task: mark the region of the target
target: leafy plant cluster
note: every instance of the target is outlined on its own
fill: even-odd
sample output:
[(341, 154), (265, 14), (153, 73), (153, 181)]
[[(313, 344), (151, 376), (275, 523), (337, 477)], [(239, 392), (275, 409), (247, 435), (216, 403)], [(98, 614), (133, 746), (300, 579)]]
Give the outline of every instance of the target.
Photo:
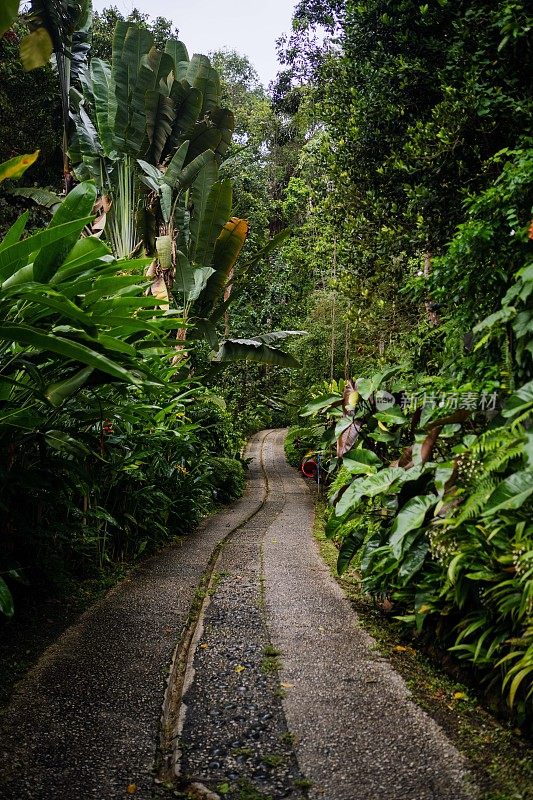
[[(73, 47), (82, 40), (61, 15), (47, 28), (40, 4), (34, 4), (30, 21), (36, 32), (42, 24), (56, 54), (77, 67), (78, 88), (70, 87), (65, 137), (69, 137), (65, 195), (7, 183), (11, 195), (30, 199), (50, 209), (46, 226), (27, 231), (29, 212), (16, 220), (0, 244), (0, 343), (0, 436), (2, 443), (0, 512), (5, 533), (0, 554), (0, 608), (9, 617), (13, 612), (13, 595), (27, 581), (61, 583), (66, 576), (84, 577), (115, 562), (131, 561), (192, 528), (215, 504), (236, 498), (243, 490), (244, 474), (239, 455), (243, 439), (217, 390), (206, 390), (205, 372), (242, 358), (293, 366), (296, 361), (278, 348), (289, 333), (276, 332), (219, 342), (233, 288), (236, 262), (248, 234), (247, 220), (231, 216), (232, 181), (219, 178), (219, 168), (233, 132), (233, 113), (220, 107), (220, 79), (205, 55), (189, 59), (184, 45), (174, 37), (159, 50), (149, 29), (119, 20), (114, 35), (112, 65), (96, 58), (85, 64), (86, 49)], [(38, 159), (38, 154), (15, 156), (0, 166), (0, 180), (15, 181)], [(274, 248), (276, 240), (257, 248), (240, 271), (244, 274)], [(61, 86), (71, 85), (67, 68)]]
[[(480, 672), (489, 690), (499, 689), (522, 719), (531, 711), (533, 668), (533, 528), (531, 524), (533, 484), (533, 437), (530, 429), (533, 411), (533, 383), (527, 383), (509, 397), (499, 410), (457, 408), (457, 401), (421, 404), (416, 410), (409, 410), (401, 380), (392, 383), (390, 392), (379, 391), (393, 370), (348, 382), (341, 393), (336, 385), (329, 394), (319, 396), (304, 408), (303, 415), (324, 418), (325, 431), (321, 438), (315, 437), (315, 445), (329, 460), (331, 504), (325, 533), (339, 545), (338, 570), (341, 574), (355, 558), (364, 589), (374, 598), (391, 606), (398, 619), (433, 638)], [(302, 435), (297, 429), (290, 440)]]

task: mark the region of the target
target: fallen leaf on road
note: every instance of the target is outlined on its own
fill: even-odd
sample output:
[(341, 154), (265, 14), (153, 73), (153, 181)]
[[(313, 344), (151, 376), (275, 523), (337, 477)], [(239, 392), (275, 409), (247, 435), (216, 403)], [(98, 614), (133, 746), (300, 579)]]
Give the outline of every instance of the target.
[(208, 644), (206, 643), (202, 643), (201, 642), (200, 647), (204, 649), (208, 648)]
[(241, 665), (237, 665), (235, 668), (235, 672), (238, 673), (239, 673), (243, 672), (246, 668), (245, 666)]
[(272, 539), (272, 543), (278, 543), (278, 540), (276, 539)]
[(137, 785), (134, 783), (132, 783), (128, 785), (126, 790), (128, 795), (129, 794), (131, 795), (134, 794), (137, 790)]
[(281, 683), (281, 687), (284, 688), (294, 688), (294, 684), (285, 682), (286, 683)]
[(408, 648), (406, 646), (398, 645), (394, 647), (394, 650), (397, 652), (407, 652)]

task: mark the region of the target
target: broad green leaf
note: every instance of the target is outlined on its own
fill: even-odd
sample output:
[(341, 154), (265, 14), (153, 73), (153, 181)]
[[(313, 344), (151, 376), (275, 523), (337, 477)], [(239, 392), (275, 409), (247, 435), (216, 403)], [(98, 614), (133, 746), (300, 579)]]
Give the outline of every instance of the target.
[(140, 384), (140, 380), (123, 367), (112, 361), (106, 356), (83, 345), (63, 337), (45, 333), (39, 330), (27, 326), (7, 323), (0, 325), (0, 339), (23, 346), (34, 347), (39, 350), (54, 352), (65, 357), (85, 364), (106, 373), (127, 383)]
[(376, 412), (374, 415), (375, 418), (387, 424), (398, 424), (403, 425), (408, 421), (401, 411), (401, 410), (398, 406), (394, 406), (389, 409), (381, 411)]
[(527, 499), (533, 492), (533, 470), (524, 470), (513, 474), (497, 485), (488, 500), (483, 511), (483, 516), (489, 516), (495, 514), (500, 511), (520, 508)]
[(300, 366), (298, 361), (294, 357), (275, 348), (251, 339), (228, 339), (222, 342), (218, 352), (212, 362), (221, 364), (244, 360), (248, 360), (260, 363), (290, 368), (297, 368)]
[(215, 271), (210, 267), (201, 267), (199, 268), (195, 268), (193, 273), (194, 283), (194, 287), (189, 293), (187, 299), (189, 302), (193, 302), (199, 298), (204, 291), (209, 280)]
[(201, 112), (201, 117), (204, 117), (206, 113), (214, 109), (220, 105), (221, 92), (219, 75), (212, 67), (208, 57), (204, 55), (194, 54), (188, 64), (185, 78), (190, 85), (201, 92), (203, 100)]
[(54, 50), (54, 46), (48, 30), (44, 27), (40, 27), (24, 37), (20, 45), (20, 56), (25, 71), (30, 71), (37, 68), (45, 66), (49, 62)]
[(20, 178), (26, 171), (30, 167), (35, 163), (39, 156), (41, 150), (37, 150), (32, 154), (28, 154), (17, 156), (7, 161), (0, 164), (0, 182), (7, 180), (12, 180)]
[(388, 467), (375, 474), (367, 476), (363, 478), (356, 478), (344, 493), (334, 509), (337, 516), (341, 516), (349, 510), (353, 510), (363, 497), (373, 497), (379, 494), (387, 492), (398, 478), (405, 474), (405, 469), (397, 467)]
[(10, 191), (11, 195), (27, 198), (33, 200), (38, 205), (49, 209), (60, 204), (63, 198), (53, 192), (37, 187), (21, 187)]
[(191, 234), (193, 241), (193, 256), (192, 260), (202, 266), (212, 266), (215, 243), (231, 213), (232, 199), (232, 185), (230, 180), (224, 180), (213, 185), (208, 196), (201, 216), (195, 222), (194, 211), (191, 221)]
[(172, 126), (175, 118), (175, 114), (173, 102), (171, 98), (160, 93), (157, 89), (146, 91), (145, 97), (146, 131), (150, 144), (148, 156), (154, 163), (159, 163), (163, 150), (172, 131)]
[(10, 29), (13, 24), (17, 19), (19, 7), (19, 0), (4, 0), (0, 7), (0, 37), (2, 37), (5, 32)]
[(352, 474), (372, 474), (376, 473), (377, 469), (382, 466), (382, 461), (375, 453), (362, 447), (351, 450), (349, 457), (345, 457), (342, 462), (342, 466), (348, 470)]
[(341, 546), (337, 561), (337, 571), (340, 576), (344, 573), (359, 550), (364, 540), (364, 533), (353, 532), (346, 537)]
[(185, 161), (189, 144), (186, 140), (177, 150), (170, 161), (162, 179), (165, 183), (173, 189), (177, 189), (180, 181), (180, 177)]
[(419, 537), (409, 549), (399, 570), (398, 574), (403, 586), (407, 585), (412, 578), (422, 567), (426, 558), (429, 549), (429, 545), (425, 537)]
[(13, 598), (9, 589), (4, 579), (0, 576), (0, 610), (4, 615), (8, 617), (12, 617), (14, 612)]
[(86, 367), (68, 378), (50, 385), (46, 388), (44, 394), (52, 405), (56, 407), (60, 406), (64, 401), (85, 384), (93, 372), (93, 367)]
[(323, 410), (340, 406), (342, 402), (342, 396), (338, 394), (332, 394), (328, 395), (324, 395), (311, 401), (305, 405), (300, 414), (303, 417), (314, 415)]
[(102, 148), (106, 156), (111, 156), (114, 152), (114, 137), (113, 132), (116, 108), (115, 84), (109, 64), (99, 58), (92, 58), (90, 62), (90, 70), (92, 82), (94, 106), (98, 131)]
[(525, 411), (529, 408), (533, 408), (533, 381), (529, 381), (517, 390), (508, 398), (502, 411), (502, 415), (509, 418)]
[(181, 62), (189, 62), (189, 57), (187, 49), (184, 43), (175, 39), (168, 39), (165, 44), (165, 52), (170, 55), (175, 65), (179, 64)]
[(396, 516), (391, 529), (389, 542), (395, 557), (400, 560), (406, 535), (411, 531), (420, 528), (424, 521), (426, 515), (430, 508), (434, 507), (437, 501), (436, 497), (432, 495), (413, 497), (403, 507)]
[(219, 298), (223, 296), (227, 284), (248, 234), (250, 224), (245, 220), (234, 217), (226, 223), (215, 242), (212, 265), (214, 269), (213, 273), (207, 284), (205, 291), (202, 297), (202, 306), (204, 310), (213, 308)]
[(78, 236), (87, 223), (91, 221), (93, 217), (86, 217), (82, 219), (74, 220), (52, 228), (49, 227), (0, 251), (0, 280), (4, 280), (26, 264), (31, 254), (41, 250), (64, 239), (72, 239), (74, 235)]
[(29, 217), (29, 211), (26, 211), (21, 215), (9, 229), (0, 244), (0, 252), (10, 246), (17, 243), (20, 239), (26, 227)]
[(180, 190), (182, 190), (190, 187), (196, 179), (203, 167), (207, 164), (212, 163), (216, 166), (215, 153), (211, 150), (208, 149), (200, 154), (184, 167), (179, 176), (179, 182)]
[[(56, 211), (48, 227), (51, 230), (69, 222), (69, 221), (87, 217), (92, 211), (97, 195), (95, 184), (85, 182), (76, 186), (67, 196)], [(80, 233), (73, 233), (41, 249), (34, 261), (34, 280), (43, 283), (48, 282), (61, 265), (77, 242)]]
[(195, 261), (195, 254), (199, 243), (200, 229), (211, 190), (217, 180), (218, 172), (218, 168), (215, 161), (210, 161), (203, 166), (193, 184), (190, 191), (190, 199), (192, 206), (192, 210), (189, 227), (191, 239), (189, 245), (189, 251), (188, 255), (191, 261)]
[(173, 288), (175, 292), (179, 292), (185, 294), (185, 301), (187, 301), (189, 294), (193, 289), (195, 285), (194, 270), (186, 256), (179, 250), (176, 255), (175, 276), (174, 284)]

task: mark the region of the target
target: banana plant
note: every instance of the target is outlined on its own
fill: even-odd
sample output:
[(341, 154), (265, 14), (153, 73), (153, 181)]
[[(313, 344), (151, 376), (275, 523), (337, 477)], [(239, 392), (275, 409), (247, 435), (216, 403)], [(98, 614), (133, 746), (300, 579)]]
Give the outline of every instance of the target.
[[(220, 81), (207, 56), (195, 55), (190, 60), (184, 44), (174, 40), (167, 42), (164, 52), (155, 48), (152, 33), (130, 23), (119, 21), (115, 30), (111, 65), (99, 59), (93, 59), (83, 78), (83, 93), (75, 96), (75, 135), (69, 149), (77, 177), (94, 179), (101, 196), (107, 198), (109, 238), (116, 256), (127, 257), (143, 245), (148, 254), (154, 254), (159, 224), (166, 224), (160, 211), (167, 211), (168, 190), (161, 193), (156, 187), (156, 209), (153, 205), (153, 197), (141, 195), (136, 159), (149, 163), (158, 173), (169, 173), (164, 185), (171, 187), (170, 175), (177, 179), (186, 168), (190, 167), (187, 180), (191, 180), (199, 166), (197, 157), (221, 160), (230, 143), (234, 125), (233, 113), (220, 107)], [(164, 203), (160, 208), (159, 196)]]
[[(152, 34), (129, 23), (119, 21), (114, 34), (112, 65), (94, 58), (83, 80), (84, 94), (77, 96), (76, 135), (69, 151), (79, 177), (92, 178), (99, 190), (102, 212), (108, 216), (109, 239), (116, 256), (127, 257), (141, 249), (153, 258), (146, 274), (152, 279), (150, 292), (164, 310), (174, 302), (185, 320), (196, 321), (195, 333), (208, 337), (214, 351), (214, 364), (245, 357), (293, 367), (297, 363), (274, 343), (235, 341), (220, 345), (216, 327), (231, 300), (236, 263), (249, 232), (247, 220), (231, 217), (232, 189), (230, 180), (219, 180), (219, 166), (231, 142), (234, 125), (233, 112), (220, 107), (220, 81), (207, 56), (195, 55), (190, 59), (183, 42), (168, 41), (163, 52), (154, 47)], [(238, 271), (241, 276), (281, 241), (285, 233)], [(185, 338), (185, 325), (176, 334), (179, 343)]]
[(70, 104), (69, 100), (72, 79), (78, 79), (85, 66), (90, 46), (90, 31), (92, 23), (92, 0), (32, 0), (25, 20), (31, 31), (21, 42), (20, 52), (22, 64), (26, 70), (32, 70), (47, 64), (53, 54), (59, 80), (63, 122), (63, 151), (65, 187), (66, 194), (70, 190), (72, 182), (68, 157), (68, 133), (70, 125)]

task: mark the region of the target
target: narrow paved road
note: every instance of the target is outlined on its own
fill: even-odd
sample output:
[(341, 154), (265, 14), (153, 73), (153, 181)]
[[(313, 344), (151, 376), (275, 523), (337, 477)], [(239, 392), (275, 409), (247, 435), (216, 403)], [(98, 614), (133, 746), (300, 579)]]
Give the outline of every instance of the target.
[(146, 563), (135, 576), (121, 584), (49, 649), (21, 685), (2, 723), (0, 758), (1, 800), (114, 799), (132, 795), (143, 800), (174, 796), (174, 789), (209, 798), (206, 787), (231, 800), (290, 797), (335, 800), (462, 800), (476, 796), (465, 787), (463, 761), (435, 723), (411, 702), (404, 682), (376, 652), (371, 638), (359, 628), (354, 612), (322, 562), (312, 538), (313, 503), (304, 481), (286, 465), (283, 455), (283, 431), (269, 431), (255, 436), (249, 445), (250, 474), (245, 497), (231, 509), (207, 521), (198, 533)]

